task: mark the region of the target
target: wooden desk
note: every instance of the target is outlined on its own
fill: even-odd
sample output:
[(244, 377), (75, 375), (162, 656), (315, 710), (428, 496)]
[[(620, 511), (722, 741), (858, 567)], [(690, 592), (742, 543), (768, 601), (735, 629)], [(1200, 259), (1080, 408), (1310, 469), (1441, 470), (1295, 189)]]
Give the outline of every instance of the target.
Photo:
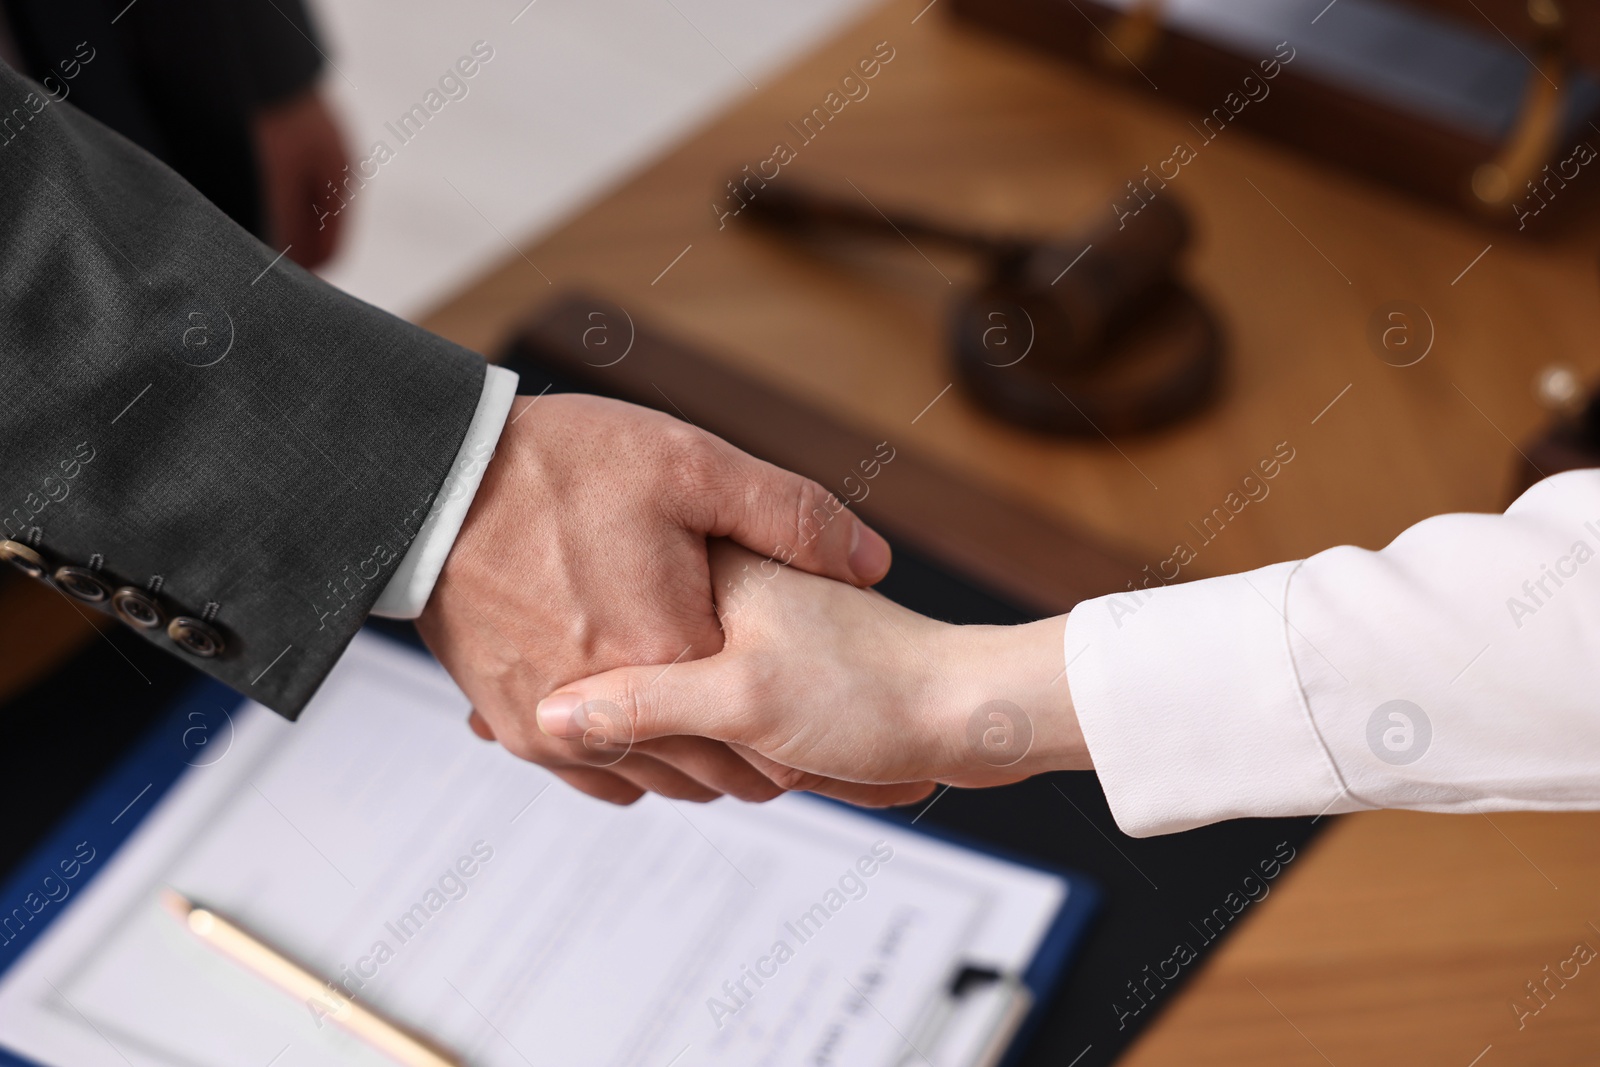
[[(892, 249), (864, 260), (823, 259), (712, 213), (727, 177), (769, 158), (780, 140), (797, 149), (776, 180), (852, 181), (870, 198), (999, 226), (1065, 227), (1108, 206), (1122, 184), (1190, 137), (1183, 116), (947, 22), (926, 0), (892, 0), (661, 160), (592, 205), (563, 229), (505, 261), (427, 319), (428, 326), (488, 353), (500, 347), (516, 319), (563, 287), (590, 288), (870, 434), (888, 438), (1146, 562), (1162, 561), (1278, 442), (1290, 442), (1296, 458), (1199, 556), (1185, 577), (1247, 568), (1349, 542), (1374, 548), (1425, 515), (1502, 507), (1515, 450), (1541, 423), (1529, 384), (1545, 361), (1566, 360), (1591, 376), (1600, 369), (1593, 226), (1548, 245), (1523, 245), (1230, 133), (1206, 146), (1165, 192), (1184, 197), (1199, 223), (1188, 275), (1224, 317), (1231, 339), (1232, 381), (1224, 403), (1203, 418), (1152, 438), (1083, 443), (1045, 441), (993, 422), (947, 386), (942, 313), (964, 266), (936, 250)], [(1590, 815), (1449, 817), (1386, 813), (1346, 818), (1301, 862), (1128, 1057), (1129, 1064), (1335, 1063), (1566, 1064), (1593, 1058), (1600, 1041), (1600, 963), (1586, 967), (1519, 1031), (1510, 1003), (1584, 941), (1599, 950), (1600, 819)], [(1397, 369), (1374, 358), (1365, 335), (1378, 306), (1400, 298), (1425, 307), (1437, 339), (1421, 364)], [(895, 50), (863, 100), (850, 104), (807, 144), (786, 124), (808, 114), (880, 40)]]
[[(852, 181), (874, 200), (997, 225), (1064, 228), (1109, 208), (1123, 184), (1194, 136), (1182, 116), (943, 19), (937, 6), (912, 25), (919, 3), (904, 0), (851, 29), (539, 244), (506, 261), (425, 320), (430, 327), (482, 351), (494, 352), (516, 318), (551, 289), (577, 285), (607, 294), (633, 313), (740, 360), (744, 369), (809, 398), (849, 421), (876, 429), (1155, 563), (1283, 440), (1297, 458), (1184, 572), (1215, 574), (1301, 556), (1341, 542), (1378, 547), (1412, 522), (1445, 511), (1503, 507), (1514, 450), (1542, 421), (1530, 385), (1542, 364), (1559, 358), (1600, 374), (1593, 232), (1553, 245), (1524, 245), (1227, 131), (1165, 190), (1186, 200), (1198, 225), (1187, 274), (1221, 314), (1231, 339), (1231, 380), (1225, 401), (1207, 416), (1153, 437), (1084, 444), (1049, 443), (994, 421), (953, 390), (921, 414), (952, 379), (943, 354), (944, 310), (963, 263), (930, 247), (937, 269), (907, 246), (856, 265), (810, 254), (733, 218), (719, 231), (711, 204), (724, 202), (726, 178), (771, 157), (775, 141), (793, 142), (798, 156), (776, 180)], [(1402, 298), (1422, 305), (1437, 325), (1434, 350), (1415, 367), (1389, 367), (1367, 348), (1367, 323), (1380, 304)], [(789, 129), (884, 39), (897, 51), (862, 101), (849, 106), (809, 145)]]

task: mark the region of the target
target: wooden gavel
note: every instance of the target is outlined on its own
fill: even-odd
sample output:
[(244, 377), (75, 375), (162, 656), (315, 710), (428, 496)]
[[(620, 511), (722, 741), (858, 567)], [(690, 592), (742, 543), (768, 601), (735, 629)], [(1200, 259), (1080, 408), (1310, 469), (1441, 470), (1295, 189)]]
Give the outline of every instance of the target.
[(815, 234), (830, 231), (940, 243), (975, 254), (988, 263), (978, 290), (959, 299), (952, 315), (953, 356), (964, 383), (977, 399), (1009, 420), (1035, 428), (1071, 434), (1099, 434), (1152, 428), (1193, 411), (1214, 393), (1221, 366), (1219, 333), (1208, 311), (1174, 279), (1174, 264), (1191, 235), (1187, 215), (1177, 199), (1167, 194), (1148, 200), (1138, 212), (1109, 219), (1057, 240), (989, 235), (902, 212), (887, 213), (862, 197), (859, 201), (774, 182), (747, 205), (758, 221), (790, 233)]

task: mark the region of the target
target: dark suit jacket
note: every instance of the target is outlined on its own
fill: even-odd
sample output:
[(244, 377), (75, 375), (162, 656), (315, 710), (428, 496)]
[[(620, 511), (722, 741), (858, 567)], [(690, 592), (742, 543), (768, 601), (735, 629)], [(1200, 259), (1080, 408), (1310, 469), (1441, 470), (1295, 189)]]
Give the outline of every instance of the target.
[[(0, 553), (27, 566), (37, 555), (60, 588), (102, 611), (115, 599), (126, 622), (242, 692), (291, 717), (299, 712), (361, 624), (440, 490), (477, 404), (485, 372), (481, 358), (339, 292), (275, 255), (153, 156), (0, 65), (0, 515)], [(222, 643), (221, 653), (207, 658), (209, 633)]]
[[(260, 236), (262, 222), (256, 160), (250, 136), (250, 119), (256, 112), (311, 87), (324, 62), (308, 12), (300, 0), (140, 0), (130, 5), (127, 0), (3, 0), (4, 9), (31, 77), (40, 82), (51, 76), (68, 87), (67, 100), (167, 163), (241, 225)], [(69, 80), (62, 76), (66, 65), (75, 64), (79, 72)]]

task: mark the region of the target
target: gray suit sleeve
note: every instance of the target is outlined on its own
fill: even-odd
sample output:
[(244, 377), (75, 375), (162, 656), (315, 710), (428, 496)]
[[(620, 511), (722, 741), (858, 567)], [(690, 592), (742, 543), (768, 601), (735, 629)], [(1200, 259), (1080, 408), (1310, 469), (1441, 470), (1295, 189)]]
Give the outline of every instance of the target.
[[(479, 400), (484, 377), (483, 359), (323, 284), (241, 230), (162, 163), (0, 64), (0, 532), (0, 555), (47, 578), (89, 610), (103, 610), (240, 691), (291, 718), (298, 714), (348, 644), (438, 497)], [(130, 669), (126, 679), (107, 679), (108, 700), (119, 685), (143, 684)]]

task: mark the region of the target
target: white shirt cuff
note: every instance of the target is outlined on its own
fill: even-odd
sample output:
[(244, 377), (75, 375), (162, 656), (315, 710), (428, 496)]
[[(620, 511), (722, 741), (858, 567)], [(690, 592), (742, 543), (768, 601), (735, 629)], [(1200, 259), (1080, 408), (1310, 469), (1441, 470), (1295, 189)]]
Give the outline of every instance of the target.
[(1600, 468), (1553, 475), (1530, 489), (1502, 515), (1450, 514), (1418, 522), (1379, 552), (1347, 546), (1243, 574), (1104, 597), (1077, 606), (1065, 627), (1069, 686), (1085, 739), (1118, 825), (1132, 835), (1171, 832), (1231, 817), (1309, 815), (1380, 807), (1463, 813), (1508, 810), (1600, 810), (1600, 655), (1600, 530)]
[(1116, 822), (1131, 837), (1170, 833), (1233, 817), (1293, 815), (1353, 810), (1366, 806), (1349, 795), (1318, 734), (1304, 699), (1286, 633), (1285, 613), (1290, 579), (1301, 564), (1292, 561), (1241, 574), (1107, 596), (1079, 604), (1069, 615), (1065, 635), (1069, 690), (1086, 742)]
[(464, 522), (505, 425), (517, 392), (518, 376), (504, 367), (487, 366), (483, 390), (465, 437), (452, 466), (414, 540), (372, 610), (372, 615), (400, 619), (416, 619), (423, 611)]

